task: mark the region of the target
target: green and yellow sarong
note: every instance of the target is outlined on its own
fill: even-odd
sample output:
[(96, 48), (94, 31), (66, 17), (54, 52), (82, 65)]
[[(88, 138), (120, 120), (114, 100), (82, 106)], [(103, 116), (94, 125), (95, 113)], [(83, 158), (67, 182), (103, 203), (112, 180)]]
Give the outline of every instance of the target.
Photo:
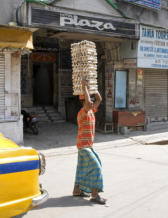
[(93, 148), (84, 148), (78, 150), (78, 161), (76, 174), (75, 185), (79, 185), (80, 190), (84, 191), (88, 193), (91, 193), (93, 188), (96, 188), (98, 193), (103, 191), (103, 184), (102, 167), (101, 162), (98, 156), (94, 150)]

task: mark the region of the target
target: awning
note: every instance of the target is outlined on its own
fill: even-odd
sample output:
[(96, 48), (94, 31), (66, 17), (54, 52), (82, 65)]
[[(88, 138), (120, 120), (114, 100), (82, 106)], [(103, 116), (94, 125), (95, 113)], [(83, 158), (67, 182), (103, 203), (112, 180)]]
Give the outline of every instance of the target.
[(32, 32), (30, 31), (25, 30), (17, 28), (4, 27), (0, 27), (0, 48), (6, 48), (23, 49), (33, 49), (33, 41)]

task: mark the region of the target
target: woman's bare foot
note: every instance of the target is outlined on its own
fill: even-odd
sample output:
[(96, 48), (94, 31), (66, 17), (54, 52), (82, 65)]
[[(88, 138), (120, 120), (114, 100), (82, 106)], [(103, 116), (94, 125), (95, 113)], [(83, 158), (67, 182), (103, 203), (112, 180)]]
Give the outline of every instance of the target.
[(80, 190), (79, 185), (75, 185), (73, 190), (73, 194), (72, 192), (73, 196), (77, 196), (80, 195), (81, 191)]

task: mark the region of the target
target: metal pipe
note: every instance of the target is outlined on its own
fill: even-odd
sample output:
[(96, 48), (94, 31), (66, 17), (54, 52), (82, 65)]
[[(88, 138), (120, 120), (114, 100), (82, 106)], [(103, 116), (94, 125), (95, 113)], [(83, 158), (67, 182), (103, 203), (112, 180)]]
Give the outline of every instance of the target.
[(124, 14), (124, 12), (120, 10), (116, 4), (111, 1), (113, 0), (106, 0), (107, 4), (108, 3), (116, 10), (125, 18), (132, 19), (128, 17)]

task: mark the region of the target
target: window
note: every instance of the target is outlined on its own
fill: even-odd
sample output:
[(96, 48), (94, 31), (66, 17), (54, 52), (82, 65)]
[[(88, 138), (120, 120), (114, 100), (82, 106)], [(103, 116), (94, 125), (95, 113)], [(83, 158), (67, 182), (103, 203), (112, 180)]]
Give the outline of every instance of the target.
[(127, 87), (127, 72), (125, 71), (116, 71), (115, 84), (115, 108), (117, 109), (126, 108), (126, 103)]

